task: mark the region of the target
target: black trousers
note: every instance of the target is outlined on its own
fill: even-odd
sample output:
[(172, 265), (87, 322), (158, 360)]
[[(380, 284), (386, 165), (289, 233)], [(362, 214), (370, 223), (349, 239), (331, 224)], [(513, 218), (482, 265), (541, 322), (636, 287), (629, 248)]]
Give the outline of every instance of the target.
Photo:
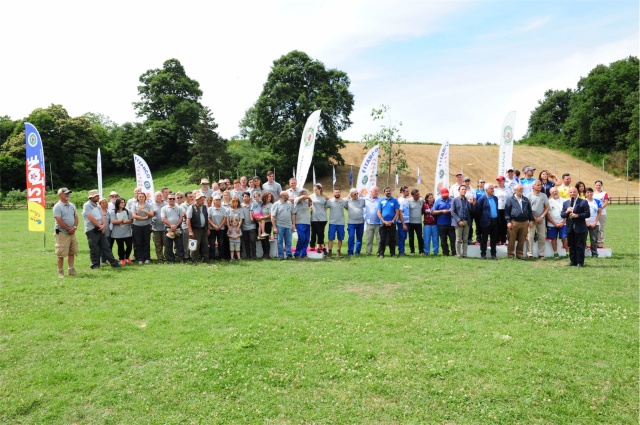
[(507, 222), (505, 218), (505, 211), (503, 208), (502, 210), (498, 210), (498, 242), (502, 243), (503, 245), (506, 244), (507, 240)]
[[(96, 267), (100, 265), (100, 260), (101, 256), (113, 266), (118, 264), (118, 262), (114, 257), (109, 246), (106, 236), (101, 232), (96, 232), (93, 229), (86, 233), (90, 252), (90, 257), (91, 265)], [(586, 233), (585, 235), (585, 242), (586, 240)]]
[(574, 231), (569, 231), (567, 234), (568, 243), (570, 250), (570, 260), (571, 264), (580, 265), (584, 265), (584, 258), (586, 246), (586, 240), (588, 232), (581, 233), (577, 233)]
[[(225, 248), (224, 243), (225, 236), (227, 232), (226, 228), (215, 231), (217, 230), (210, 229), (210, 233), (208, 237), (209, 245), (209, 260), (219, 259), (220, 260), (226, 258)], [(216, 243), (217, 241), (218, 256), (215, 255), (216, 249)]]
[(397, 242), (397, 230), (395, 223), (390, 226), (381, 225), (379, 231), (379, 239), (378, 256), (384, 256), (385, 248), (388, 244), (390, 251), (390, 255), (395, 257), (395, 253)]
[(116, 241), (118, 249), (118, 256), (119, 260), (129, 259), (132, 251), (132, 244), (133, 238), (130, 236), (125, 238), (111, 239)]
[(422, 223), (408, 223), (408, 231), (410, 252), (413, 254), (415, 253), (414, 236), (414, 232), (416, 236), (418, 241), (418, 251), (420, 254), (424, 252), (424, 243), (422, 229)]
[(324, 245), (325, 229), (327, 221), (311, 221), (311, 228), (310, 247), (315, 249), (316, 244)]
[(151, 225), (138, 226), (134, 225), (132, 227), (134, 243), (134, 255), (137, 261), (143, 261), (150, 260), (150, 251)]
[(175, 236), (175, 238), (170, 238), (166, 236), (166, 232), (165, 230), (164, 241), (164, 255), (167, 261), (173, 264), (176, 260), (176, 257), (179, 262), (182, 262), (184, 257), (184, 244), (182, 239), (182, 235), (178, 236)]
[(207, 228), (196, 228), (192, 227), (193, 235), (194, 233), (193, 239), (197, 240), (197, 249), (191, 252), (191, 258), (193, 262), (203, 261), (204, 262), (208, 261), (209, 254)]
[(256, 259), (257, 257), (256, 253), (257, 233), (257, 229), (247, 230), (242, 229), (242, 245), (244, 248), (245, 254), (245, 258), (252, 259)]
[(498, 239), (499, 224), (499, 220), (500, 219), (496, 218), (491, 220), (489, 227), (482, 227), (481, 234), (480, 244), (481, 254), (482, 257), (486, 257), (487, 243), (488, 238), (490, 237), (490, 252), (492, 257), (496, 257), (496, 250)]
[[(269, 257), (270, 251), (270, 242), (269, 238), (264, 239), (260, 240), (261, 245), (263, 254), (263, 257)], [(272, 223), (270, 221), (266, 221), (268, 222), (265, 222), (265, 233), (270, 234), (271, 234), (272, 227)]]
[(455, 246), (455, 239), (456, 239), (454, 226), (448, 225), (438, 225), (438, 230), (439, 238), (441, 242), (442, 251), (444, 256), (449, 256), (450, 254), (449, 243), (451, 246), (451, 255), (456, 256), (457, 254)]

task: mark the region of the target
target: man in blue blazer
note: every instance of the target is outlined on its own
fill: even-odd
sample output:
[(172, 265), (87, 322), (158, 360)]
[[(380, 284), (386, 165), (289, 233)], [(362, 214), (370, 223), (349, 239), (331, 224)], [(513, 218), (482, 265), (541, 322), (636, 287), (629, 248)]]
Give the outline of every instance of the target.
[(564, 202), (561, 217), (567, 219), (567, 236), (570, 253), (570, 263), (566, 266), (572, 266), (583, 267), (586, 245), (586, 239), (588, 231), (585, 220), (590, 217), (590, 210), (587, 201), (583, 200), (578, 197), (578, 190), (573, 187), (569, 189), (570, 199)]
[(484, 189), (485, 193), (478, 199), (476, 207), (476, 215), (481, 237), (480, 241), (481, 259), (486, 260), (487, 241), (490, 236), (490, 244), (491, 260), (497, 260), (497, 255), (496, 250), (498, 239), (498, 230), (499, 226), (498, 219), (498, 200), (494, 193), (494, 185), (490, 184), (485, 184)]

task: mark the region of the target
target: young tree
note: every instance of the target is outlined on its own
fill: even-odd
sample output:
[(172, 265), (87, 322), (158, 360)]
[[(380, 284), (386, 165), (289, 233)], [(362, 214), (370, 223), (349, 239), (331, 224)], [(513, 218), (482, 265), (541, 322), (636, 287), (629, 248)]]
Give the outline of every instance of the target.
[(189, 144), (199, 121), (203, 107), (200, 102), (202, 92), (197, 81), (192, 79), (187, 76), (184, 68), (177, 59), (170, 59), (164, 62), (162, 69), (151, 69), (140, 76), (138, 90), (141, 100), (133, 103), (138, 117), (144, 117), (149, 135), (154, 144), (158, 145), (161, 157), (158, 159), (166, 163), (171, 159), (174, 165), (178, 161), (182, 164), (186, 163)]
[(373, 108), (371, 114), (374, 121), (382, 120), (386, 120), (389, 124), (381, 124), (380, 129), (377, 133), (363, 135), (363, 141), (365, 150), (379, 144), (381, 153), (379, 163), (379, 173), (387, 174), (386, 184), (389, 185), (391, 173), (410, 175), (408, 165), (404, 157), (404, 152), (399, 145), (407, 141), (401, 137), (399, 127), (403, 124), (398, 121), (398, 128), (392, 123), (390, 115), (387, 111), (391, 108), (383, 104), (380, 108)]
[(291, 169), (296, 165), (300, 141), (306, 120), (314, 110), (322, 109), (320, 124), (316, 138), (313, 162), (319, 175), (328, 171), (330, 158), (339, 163), (344, 163), (339, 151), (345, 144), (338, 134), (348, 128), (352, 124), (349, 117), (353, 109), (353, 95), (349, 90), (350, 80), (345, 72), (334, 69), (327, 70), (322, 62), (311, 59), (305, 52), (293, 51), (273, 62), (271, 71), (253, 110), (249, 109), (241, 123), (241, 134), (248, 134), (252, 144), (269, 149), (282, 169)]
[(225, 169), (229, 163), (229, 156), (227, 152), (227, 141), (214, 130), (218, 127), (209, 108), (204, 107), (201, 113), (201, 117), (200, 121), (196, 126), (195, 132), (193, 136), (193, 142), (189, 148), (190, 159), (189, 162), (191, 176), (194, 181), (206, 176), (210, 181), (217, 180), (216, 171)]

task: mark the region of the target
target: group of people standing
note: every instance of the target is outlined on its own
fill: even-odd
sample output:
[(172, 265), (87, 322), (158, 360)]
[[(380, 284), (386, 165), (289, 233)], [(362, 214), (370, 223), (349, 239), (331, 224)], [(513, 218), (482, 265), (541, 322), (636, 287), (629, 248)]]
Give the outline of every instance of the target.
[[(482, 259), (487, 259), (487, 243), (490, 247), (490, 258), (496, 259), (496, 245), (508, 243), (508, 258), (524, 258), (524, 240), (529, 240), (527, 258), (533, 258), (532, 244), (537, 240), (539, 257), (543, 259), (545, 238), (549, 236), (557, 256), (557, 237), (570, 249), (571, 265), (583, 266), (587, 232), (591, 238), (592, 255), (597, 257), (597, 247), (603, 247), (608, 194), (602, 190), (602, 180), (595, 181), (595, 191), (580, 182), (572, 187), (570, 174), (562, 175), (562, 185), (556, 186), (553, 175), (546, 170), (533, 179), (534, 167), (524, 167), (524, 177), (518, 179), (513, 169), (509, 169), (506, 176), (498, 176), (494, 185), (479, 179), (476, 190), (471, 187), (470, 178), (457, 174), (455, 184), (449, 188), (439, 188), (440, 194), (429, 193), (422, 199), (419, 190), (401, 186), (399, 198), (394, 198), (390, 187), (385, 187), (381, 197), (376, 186), (364, 199), (354, 188), (345, 199), (335, 186), (331, 197), (324, 196), (322, 184), (314, 185), (312, 195), (292, 178), (286, 191), (275, 180), (273, 172), (268, 172), (264, 184), (258, 176), (251, 179), (243, 177), (232, 182), (225, 178), (211, 185), (208, 179), (202, 179), (198, 190), (172, 193), (166, 186), (149, 200), (140, 189), (135, 189), (133, 197), (127, 201), (114, 191), (106, 198), (101, 199), (97, 190), (89, 191), (82, 212), (90, 253), (91, 269), (99, 268), (103, 264), (119, 267), (136, 262), (141, 265), (150, 263), (152, 240), (157, 260), (163, 262), (238, 261), (242, 258), (257, 259), (257, 242), (261, 244), (264, 259), (269, 259), (271, 234), (276, 239), (278, 259), (305, 258), (309, 249), (330, 257), (341, 257), (346, 224), (348, 238), (347, 257), (360, 256), (364, 245), (365, 255), (373, 255), (374, 242), (377, 238), (377, 256), (383, 259), (388, 248), (390, 256), (406, 256), (405, 243), (408, 238), (410, 254), (435, 255), (441, 253), (466, 258), (468, 245), (472, 243), (474, 222)], [(70, 190), (62, 187), (58, 192), (59, 201), (54, 207), (58, 277), (64, 277), (63, 258), (68, 257), (68, 275), (75, 275), (74, 256), (79, 252), (75, 232), (79, 223), (75, 205), (69, 201)], [(292, 249), (292, 232), (298, 235), (296, 247)], [(111, 252), (117, 244), (117, 259)]]

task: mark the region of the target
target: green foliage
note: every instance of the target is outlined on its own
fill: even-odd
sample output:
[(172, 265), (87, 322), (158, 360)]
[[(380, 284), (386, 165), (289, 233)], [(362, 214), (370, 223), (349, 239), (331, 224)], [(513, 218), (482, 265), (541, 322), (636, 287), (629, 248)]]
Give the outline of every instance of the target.
[(226, 170), (230, 163), (227, 151), (227, 141), (214, 130), (218, 127), (209, 109), (204, 107), (201, 113), (201, 118), (199, 123), (197, 124), (193, 139), (193, 143), (189, 146), (189, 152), (190, 156), (189, 165), (192, 179), (196, 181), (202, 177), (206, 177), (211, 181), (217, 180), (217, 172), (221, 170)]
[(26, 197), (26, 190), (21, 190), (13, 189), (6, 192), (2, 197), (2, 201), (7, 204), (24, 204), (27, 202)]
[(142, 143), (134, 148), (137, 154), (144, 157), (150, 167), (166, 164), (170, 161), (186, 164), (188, 160), (188, 149), (201, 115), (203, 107), (200, 102), (202, 92), (197, 81), (192, 79), (187, 76), (184, 68), (177, 59), (170, 59), (164, 62), (162, 69), (152, 69), (145, 72), (139, 79), (141, 84), (137, 90), (142, 100), (134, 103), (137, 115), (145, 118), (145, 129), (148, 133), (148, 137), (134, 137), (135, 141)]
[[(266, 147), (253, 145), (249, 140), (234, 140), (229, 142), (230, 165), (235, 165), (235, 168), (228, 170), (228, 176), (245, 175), (249, 175), (253, 176), (254, 172), (264, 180), (267, 170), (273, 170), (274, 165), (279, 169), (277, 160), (273, 153)], [(288, 169), (282, 168), (280, 172), (276, 171), (276, 177), (286, 174)]]
[[(600, 157), (623, 151), (630, 160), (630, 176), (638, 177), (638, 116), (639, 82), (638, 76), (640, 72), (639, 59), (633, 55), (625, 59), (614, 62), (608, 66), (598, 65), (585, 77), (580, 79), (575, 90), (558, 91), (548, 90), (545, 94), (545, 98), (531, 115), (526, 143), (536, 144), (549, 141), (548, 133), (561, 135), (553, 141), (559, 148), (577, 155), (586, 153)], [(614, 173), (619, 175), (625, 173), (626, 169), (614, 169)]]
[(392, 123), (389, 111), (390, 107), (383, 104), (380, 108), (373, 108), (371, 114), (374, 121), (383, 120), (388, 122), (380, 125), (380, 129), (377, 133), (363, 135), (363, 141), (365, 144), (365, 149), (369, 149), (374, 146), (380, 144), (379, 174), (387, 174), (386, 186), (390, 184), (391, 174), (394, 173), (408, 175), (412, 174), (404, 157), (405, 154), (400, 145), (406, 142), (400, 134), (400, 128), (402, 123), (398, 122), (397, 127)]
[(20, 160), (12, 156), (6, 155), (0, 155), (0, 191), (7, 191), (15, 188), (26, 187), (25, 166), (25, 159)]
[(548, 90), (545, 94), (544, 100), (538, 100), (539, 106), (532, 112), (529, 121), (529, 131), (532, 135), (544, 132), (550, 132), (554, 134), (561, 134), (564, 125), (569, 115), (569, 105), (572, 94), (571, 88), (566, 90)]
[(267, 147), (276, 160), (275, 164), (284, 169), (291, 169), (297, 165), (297, 158), (301, 136), (307, 119), (314, 110), (321, 109), (320, 123), (316, 137), (313, 161), (319, 176), (330, 170), (330, 160), (340, 164), (344, 162), (339, 152), (340, 148), (344, 147), (344, 142), (339, 136), (339, 132), (346, 130), (351, 124), (349, 117), (353, 109), (354, 100), (353, 95), (349, 90), (350, 80), (345, 72), (334, 69), (327, 70), (322, 62), (311, 59), (305, 52), (293, 51), (275, 60), (262, 92), (255, 105), (246, 112), (245, 117), (241, 122), (241, 134), (249, 135), (252, 144), (260, 148)]
[[(43, 140), (47, 178), (47, 182), (52, 179), (57, 186), (72, 186), (81, 182), (96, 181), (96, 154), (101, 142), (94, 131), (89, 120), (84, 117), (70, 117), (65, 109), (60, 105), (52, 105), (45, 109), (39, 108), (33, 111), (25, 120), (36, 126)], [(0, 154), (21, 160), (25, 159), (25, 136), (23, 124), (19, 124), (23, 127), (18, 134), (14, 129), (13, 135), (2, 145)], [(24, 188), (27, 182), (19, 187)]]

